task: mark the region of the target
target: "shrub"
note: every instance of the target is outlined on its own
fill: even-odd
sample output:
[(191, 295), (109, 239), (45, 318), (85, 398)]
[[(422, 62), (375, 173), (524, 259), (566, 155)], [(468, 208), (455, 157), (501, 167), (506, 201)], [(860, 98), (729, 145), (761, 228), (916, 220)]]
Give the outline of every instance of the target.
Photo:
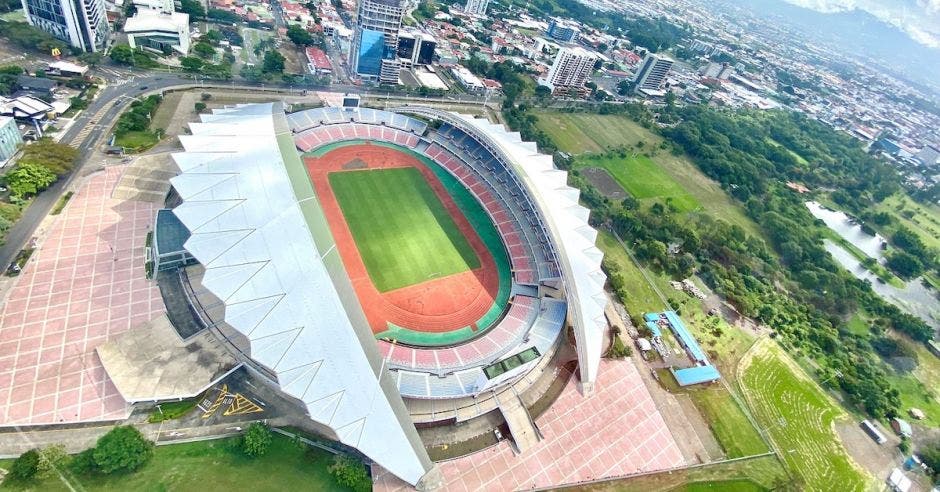
[(259, 422), (255, 422), (250, 425), (247, 430), (242, 439), (242, 450), (247, 456), (256, 457), (264, 455), (272, 441), (272, 433), (268, 426)]
[(93, 453), (94, 462), (97, 470), (104, 474), (108, 474), (120, 471), (132, 471), (138, 469), (153, 456), (153, 442), (149, 441), (135, 428), (131, 426), (117, 426), (99, 439), (96, 444)]
[(345, 487), (358, 491), (366, 491), (371, 489), (371, 479), (364, 465), (360, 462), (346, 455), (339, 454), (334, 457), (334, 462), (328, 469), (330, 473), (339, 484)]
[(68, 465), (70, 457), (66, 451), (65, 446), (61, 444), (56, 444), (47, 447), (39, 451), (39, 460), (37, 466), (37, 478), (44, 479), (52, 476), (59, 470)]
[(68, 465), (71, 472), (77, 474), (90, 474), (96, 470), (96, 465), (94, 459), (94, 448), (90, 448), (79, 453), (72, 458)]
[(9, 477), (14, 480), (25, 481), (33, 478), (37, 475), (40, 458), (39, 452), (35, 449), (31, 449), (21, 454), (12, 464), (9, 471)]

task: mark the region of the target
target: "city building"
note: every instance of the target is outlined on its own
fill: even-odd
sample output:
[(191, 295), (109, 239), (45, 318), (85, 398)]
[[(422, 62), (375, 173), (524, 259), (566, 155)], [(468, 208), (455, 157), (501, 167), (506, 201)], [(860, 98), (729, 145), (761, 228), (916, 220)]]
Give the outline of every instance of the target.
[(437, 43), (436, 39), (431, 35), (412, 28), (413, 29), (404, 29), (399, 33), (398, 42), (397, 55), (405, 68), (415, 65), (429, 65), (432, 63)]
[(451, 73), (459, 84), (466, 90), (469, 92), (481, 92), (486, 88), (482, 80), (466, 68), (460, 65), (451, 68)]
[(464, 12), (468, 14), (481, 16), (485, 16), (489, 4), (489, 0), (466, 0), (464, 8)]
[(915, 155), (916, 159), (926, 166), (933, 166), (940, 163), (940, 145), (930, 145), (928, 144)]
[(320, 75), (327, 75), (332, 74), (333, 69), (328, 56), (323, 50), (318, 47), (312, 46), (308, 46), (305, 51), (308, 62), (308, 71), (313, 74)]
[(0, 116), (0, 168), (17, 152), (19, 147), (23, 142), (21, 135), (17, 127), (16, 121), (12, 117), (6, 116)]
[(562, 47), (557, 54), (554, 62), (545, 77), (539, 79), (538, 83), (551, 89), (553, 94), (562, 93), (582, 93), (586, 90), (585, 84), (589, 79), (593, 71), (597, 58), (595, 54), (583, 48), (575, 46), (575, 47)]
[(158, 10), (146, 9), (140, 9), (135, 16), (128, 18), (124, 27), (124, 31), (127, 36), (129, 45), (133, 48), (139, 47), (159, 52), (171, 50), (183, 55), (188, 53), (191, 41), (189, 27), (189, 18), (188, 14), (178, 12), (164, 13)]
[(648, 54), (642, 63), (636, 74), (635, 83), (635, 91), (650, 94), (655, 94), (660, 90), (668, 74), (674, 63), (674, 61), (659, 55), (652, 54)]
[(730, 76), (734, 74), (734, 69), (727, 63), (721, 63), (709, 62), (702, 70), (702, 77), (721, 80), (727, 80)]
[(94, 52), (106, 47), (109, 41), (110, 33), (103, 0), (21, 0), (28, 23), (42, 30), (78, 49), (87, 52)]
[(165, 13), (173, 13), (175, 10), (174, 0), (133, 0), (133, 4), (139, 9), (145, 9), (156, 10)]
[(401, 65), (397, 55), (399, 33), (403, 11), (400, 0), (362, 0), (359, 4), (349, 59), (352, 70), (361, 77), (385, 83), (397, 84)]
[(578, 24), (572, 21), (563, 19), (553, 18), (549, 23), (548, 28), (546, 32), (548, 36), (554, 39), (565, 42), (573, 42), (577, 40), (580, 32), (580, 28)]
[(84, 77), (90, 68), (65, 61), (60, 60), (48, 64), (46, 71), (47, 74), (58, 75), (65, 77), (72, 77), (77, 76)]
[(57, 81), (48, 78), (40, 77), (36, 77), (25, 75), (20, 75), (16, 77), (16, 83), (20, 90), (14, 95), (28, 95), (47, 100), (51, 100), (54, 92), (58, 85)]

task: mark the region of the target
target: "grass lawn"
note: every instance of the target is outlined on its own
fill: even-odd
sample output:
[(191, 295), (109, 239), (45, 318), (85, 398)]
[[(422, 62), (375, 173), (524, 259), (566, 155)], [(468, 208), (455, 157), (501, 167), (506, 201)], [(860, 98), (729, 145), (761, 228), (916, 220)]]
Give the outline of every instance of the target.
[(599, 231), (596, 243), (598, 248), (602, 250), (606, 258), (619, 266), (626, 284), (626, 289), (629, 294), (628, 298), (624, 300), (626, 309), (632, 316), (640, 316), (646, 312), (655, 312), (662, 311), (666, 307), (649, 284), (643, 277), (641, 272), (626, 253), (613, 235), (605, 231)]
[(640, 200), (655, 199), (664, 203), (671, 202), (679, 211), (684, 212), (695, 210), (701, 207), (698, 201), (648, 157), (640, 155), (627, 154), (627, 157), (599, 157), (595, 156), (578, 158), (575, 165), (576, 168), (602, 168), (608, 171), (619, 184), (633, 196)]
[(155, 145), (159, 140), (155, 133), (148, 131), (132, 131), (115, 138), (115, 145), (123, 147), (128, 151), (133, 152), (138, 152), (146, 150)]
[[(312, 490), (333, 491), (346, 490), (334, 481), (327, 468), (332, 462), (332, 455), (321, 450), (301, 445), (282, 435), (275, 434), (271, 445), (266, 454), (256, 459), (246, 458), (237, 447), (238, 438), (161, 446), (156, 447), (154, 458), (142, 468), (134, 473), (104, 477), (79, 477), (74, 480), (81, 486), (72, 489), (91, 491), (156, 491), (191, 490), (246, 490), (259, 491)], [(26, 490), (63, 491), (68, 490), (58, 478), (26, 485), (5, 483), (0, 488), (12, 490)]]
[(802, 478), (806, 489), (818, 490), (831, 489), (834, 483), (843, 491), (864, 490), (868, 484), (869, 478), (847, 454), (833, 426), (835, 421), (846, 417), (845, 412), (827, 397), (822, 391), (795, 363), (788, 361), (780, 348), (769, 339), (765, 339), (741, 361), (739, 381), (747, 395), (756, 419), (774, 441), (790, 471)]
[[(538, 121), (537, 126), (548, 134), (560, 150), (573, 154), (603, 152), (607, 149), (644, 142), (644, 152), (656, 152), (650, 159), (665, 180), (674, 183), (696, 202), (695, 207), (700, 207), (711, 215), (739, 226), (757, 237), (763, 237), (759, 228), (725, 192), (717, 183), (706, 176), (686, 156), (677, 156), (657, 148), (664, 140), (659, 136), (623, 115), (601, 115), (586, 113), (567, 113), (546, 111), (537, 113)], [(623, 186), (629, 191), (631, 187)]]
[(356, 171), (333, 172), (329, 176), (329, 180), (373, 283), (379, 291), (384, 292), (480, 267), (480, 261), (470, 245), (421, 173), (416, 168), (397, 168)]
[[(895, 194), (885, 200), (876, 207), (876, 211), (888, 213), (897, 221), (917, 234), (924, 242), (928, 246), (932, 248), (940, 248), (940, 207), (927, 205), (916, 202), (904, 194)], [(882, 230), (877, 225), (870, 224), (889, 237), (893, 230)]]
[(725, 452), (728, 458), (735, 458), (765, 453), (770, 450), (737, 403), (724, 386), (712, 386), (692, 388), (688, 391), (693, 402), (708, 424), (712, 432)]
[(730, 491), (789, 490), (779, 487), (789, 482), (785, 472), (776, 456), (768, 456), (727, 463), (721, 463), (688, 469), (640, 476), (628, 479), (576, 487), (577, 490), (596, 491), (641, 492), (669, 490), (674, 491), (701, 490)]

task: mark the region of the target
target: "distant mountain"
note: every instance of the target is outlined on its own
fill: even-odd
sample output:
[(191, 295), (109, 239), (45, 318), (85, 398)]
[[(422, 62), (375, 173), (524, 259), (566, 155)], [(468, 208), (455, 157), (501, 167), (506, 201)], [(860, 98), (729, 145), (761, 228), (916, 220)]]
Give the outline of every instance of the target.
[(806, 34), (808, 38), (824, 43), (835, 49), (869, 58), (914, 82), (929, 85), (940, 94), (940, 49), (929, 48), (911, 39), (906, 33), (862, 10), (848, 10), (825, 13), (791, 4), (781, 0), (727, 0), (732, 4), (745, 8), (760, 16), (777, 21), (783, 21)]

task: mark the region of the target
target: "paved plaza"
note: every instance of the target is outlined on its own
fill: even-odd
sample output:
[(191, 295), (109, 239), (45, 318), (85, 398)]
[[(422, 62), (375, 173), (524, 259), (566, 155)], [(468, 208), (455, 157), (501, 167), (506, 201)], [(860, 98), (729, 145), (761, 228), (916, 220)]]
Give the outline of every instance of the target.
[(124, 419), (131, 410), (108, 379), (94, 350), (99, 345), (133, 326), (160, 316), (164, 310), (157, 285), (145, 279), (144, 260), (146, 235), (158, 206), (151, 203), (111, 199), (112, 192), (126, 166), (115, 166), (89, 177), (51, 227), (49, 233), (15, 282), (0, 312), (0, 426), (29, 425)]
[[(629, 361), (604, 361), (601, 365), (597, 390), (593, 396), (584, 399), (577, 390), (575, 378), (571, 379), (556, 402), (536, 422), (545, 438), (521, 456), (514, 455), (509, 443), (504, 441), (493, 447), (462, 458), (439, 463), (446, 482), (445, 491), (500, 491), (538, 488), (674, 468), (685, 464), (677, 444), (656, 407), (634, 364)], [(384, 470), (376, 469), (375, 491), (404, 491), (412, 488)]]

